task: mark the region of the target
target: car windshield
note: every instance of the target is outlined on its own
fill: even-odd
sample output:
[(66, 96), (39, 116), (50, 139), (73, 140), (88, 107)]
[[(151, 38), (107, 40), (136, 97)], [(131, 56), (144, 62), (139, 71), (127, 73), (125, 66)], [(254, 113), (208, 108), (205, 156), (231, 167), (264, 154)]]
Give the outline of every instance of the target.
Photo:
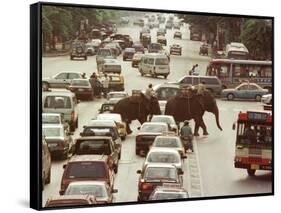
[(143, 132), (161, 132), (168, 131), (167, 126), (165, 125), (157, 125), (147, 124), (142, 126), (140, 131)]
[(60, 117), (56, 115), (42, 115), (42, 123), (45, 124), (59, 124), (60, 122)]
[(108, 99), (113, 98), (123, 98), (127, 96), (126, 94), (118, 93), (110, 93), (107, 95)]
[(187, 194), (185, 193), (157, 193), (154, 195), (154, 199), (152, 200), (158, 200), (173, 199), (177, 199), (188, 198)]
[(154, 146), (157, 147), (167, 147), (176, 148), (180, 147), (180, 143), (178, 142), (180, 142), (177, 138), (165, 137), (158, 137), (155, 139)]
[(158, 65), (168, 65), (169, 64), (169, 60), (166, 58), (157, 58), (155, 64)]
[(110, 143), (108, 140), (89, 140), (79, 141), (78, 139), (76, 147), (76, 151), (75, 153), (79, 155), (88, 154), (106, 155), (110, 155), (111, 154)]
[(71, 85), (76, 86), (89, 86), (90, 85), (88, 80), (72, 80)]
[(54, 128), (50, 127), (43, 127), (43, 134), (47, 137), (59, 137), (63, 135), (63, 131), (62, 128), (52, 127)]
[(169, 124), (174, 124), (173, 120), (171, 118), (167, 117), (159, 117), (155, 116), (157, 117), (153, 117), (151, 121), (152, 122), (161, 122)]
[(173, 153), (157, 152), (151, 152), (148, 157), (147, 160), (148, 162), (155, 163), (179, 163), (180, 161), (179, 157)]
[(100, 49), (97, 55), (100, 56), (111, 56), (112, 55), (110, 50), (108, 49)]
[(159, 44), (157, 44), (153, 43), (155, 44), (150, 44), (150, 46), (148, 46), (152, 49), (155, 49), (160, 50), (161, 49), (161, 45)]
[(148, 167), (145, 172), (144, 177), (148, 179), (177, 179), (177, 170), (176, 168), (160, 167)]
[(104, 186), (99, 184), (97, 185), (91, 184), (87, 185), (82, 184), (84, 185), (70, 185), (65, 192), (65, 195), (94, 195), (94, 196), (99, 198), (106, 197), (108, 196), (106, 190)]
[(114, 136), (114, 132), (112, 128), (100, 127), (86, 127), (83, 132), (85, 134), (83, 135), (92, 136), (107, 136), (112, 137)]
[(106, 176), (106, 172), (105, 167), (103, 161), (102, 163), (96, 162), (80, 162), (78, 163), (70, 163), (67, 168), (66, 175), (66, 177), (70, 179), (81, 178), (92, 178), (90, 179), (97, 178), (105, 178)]
[(112, 120), (117, 122), (121, 122), (122, 120), (121, 121), (121, 116), (118, 114), (99, 114), (97, 117), (98, 120)]
[(47, 108), (71, 108), (71, 102), (70, 97), (66, 96), (47, 96), (44, 103), (44, 107)]

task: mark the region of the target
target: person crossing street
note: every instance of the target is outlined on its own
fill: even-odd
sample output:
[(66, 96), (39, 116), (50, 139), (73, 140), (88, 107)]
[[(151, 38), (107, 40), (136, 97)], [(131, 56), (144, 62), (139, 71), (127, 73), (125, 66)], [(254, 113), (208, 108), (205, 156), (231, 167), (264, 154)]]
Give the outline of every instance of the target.
[(189, 125), (189, 121), (185, 120), (183, 125), (180, 130), (180, 134), (181, 140), (182, 140), (185, 147), (186, 152), (187, 151), (191, 150), (191, 152), (195, 151), (193, 149), (192, 139), (193, 141), (193, 135), (191, 127)]

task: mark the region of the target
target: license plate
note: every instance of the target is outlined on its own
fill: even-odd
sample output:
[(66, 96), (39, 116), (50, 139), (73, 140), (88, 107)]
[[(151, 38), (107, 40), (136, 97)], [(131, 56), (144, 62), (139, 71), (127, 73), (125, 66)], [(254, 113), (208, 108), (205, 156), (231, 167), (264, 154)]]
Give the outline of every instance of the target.
[(255, 164), (251, 164), (251, 169), (256, 170), (260, 169), (259, 168), (259, 165)]
[(78, 91), (84, 91), (84, 89), (78, 89)]

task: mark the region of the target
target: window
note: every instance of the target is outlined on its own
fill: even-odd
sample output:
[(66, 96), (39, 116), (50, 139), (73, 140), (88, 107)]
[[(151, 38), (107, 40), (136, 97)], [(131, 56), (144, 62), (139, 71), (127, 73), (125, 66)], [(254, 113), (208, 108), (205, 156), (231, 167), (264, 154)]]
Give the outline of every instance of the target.
[(253, 85), (249, 85), (249, 90), (259, 90), (259, 88), (257, 86)]
[(233, 64), (233, 73), (234, 77), (248, 77), (249, 75), (249, 68), (245, 65), (237, 64)]
[(70, 97), (64, 96), (47, 96), (45, 99), (44, 107), (47, 108), (71, 108), (71, 104)]
[(80, 154), (81, 155), (86, 154), (109, 155), (111, 154), (111, 151), (110, 142), (105, 140), (96, 140), (88, 141), (84, 140), (86, 141), (77, 141), (76, 152), (76, 154)]
[(193, 83), (191, 84), (195, 85), (198, 85), (199, 83), (199, 78), (194, 77), (193, 79)]
[(158, 152), (155, 152), (151, 153), (148, 157), (148, 162), (159, 163), (179, 163), (180, 161), (180, 160), (179, 156), (171, 153)]
[(240, 90), (248, 90), (248, 85), (243, 85), (239, 87), (237, 87), (239, 91)]
[(88, 80), (73, 80), (71, 83), (71, 85), (78, 86), (90, 86), (90, 84)]
[(73, 163), (69, 164), (66, 174), (66, 178), (67, 177), (71, 179), (76, 178), (102, 178), (106, 177), (106, 175), (105, 166), (101, 163), (83, 162), (79, 163)]
[(192, 78), (190, 77), (185, 77), (181, 82), (181, 83), (186, 84), (192, 84)]
[(58, 74), (55, 78), (56, 79), (67, 79), (67, 73), (62, 73)]
[(155, 167), (157, 168), (147, 168), (145, 172), (144, 177), (148, 179), (151, 178), (157, 178), (155, 179), (163, 178), (168, 179), (166, 178), (172, 179), (176, 179), (177, 177), (176, 173), (177, 173), (176, 169), (174, 168), (165, 168), (158, 167), (160, 168)]
[(168, 65), (169, 64), (169, 60), (166, 58), (157, 58), (155, 64), (158, 65)]
[(81, 78), (79, 74), (77, 73), (69, 73), (68, 78), (70, 79), (74, 79)]
[(147, 64), (154, 65), (154, 59), (152, 58), (148, 58), (147, 60)]
[(44, 115), (43, 114), (42, 119), (43, 124), (60, 124), (60, 117), (58, 116), (48, 115)]
[(58, 137), (63, 135), (63, 131), (62, 128), (53, 128), (49, 127), (51, 128), (43, 128), (43, 134), (47, 137)]
[(90, 184), (92, 185), (70, 185), (67, 189), (65, 193), (65, 195), (94, 195), (96, 197), (106, 197), (107, 195), (106, 189), (101, 185), (96, 185)]
[(272, 76), (272, 67), (270, 66), (263, 66), (261, 67), (259, 73), (260, 71), (260, 77), (262, 77), (271, 78)]
[(226, 65), (222, 65), (217, 68), (217, 72), (219, 75), (219, 77), (229, 77), (229, 73), (230, 75), (229, 69), (230, 65), (228, 64), (224, 64)]
[(200, 78), (200, 82), (201, 84), (204, 80), (205, 83), (211, 85), (209, 84), (217, 85), (218, 84), (218, 80), (215, 78)]

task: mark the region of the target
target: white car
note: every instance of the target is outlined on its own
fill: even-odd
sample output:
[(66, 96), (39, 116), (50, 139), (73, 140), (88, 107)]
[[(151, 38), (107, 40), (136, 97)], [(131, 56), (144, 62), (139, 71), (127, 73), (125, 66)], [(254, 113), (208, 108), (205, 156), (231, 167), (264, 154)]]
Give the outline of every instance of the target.
[(175, 132), (177, 135), (178, 133), (178, 127), (175, 121), (173, 116), (167, 115), (153, 115), (152, 120), (151, 118), (151, 122), (160, 122), (167, 123), (169, 127), (169, 130)]
[(261, 102), (265, 104), (272, 105), (272, 94), (265, 94), (267, 95), (263, 95), (261, 99)]

